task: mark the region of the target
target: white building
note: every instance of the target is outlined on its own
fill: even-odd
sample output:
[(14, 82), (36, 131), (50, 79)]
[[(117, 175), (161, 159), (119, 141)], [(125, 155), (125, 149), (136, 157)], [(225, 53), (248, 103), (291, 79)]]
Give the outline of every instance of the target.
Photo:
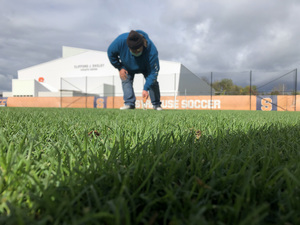
[[(62, 52), (62, 58), (54, 60), (27, 68), (18, 71), (18, 79), (12, 79), (12, 92), (4, 92), (3, 96), (8, 97), (33, 96), (31, 97), (65, 96), (91, 95), (110, 96), (122, 96), (122, 88), (118, 70), (113, 67), (110, 63), (106, 52), (78, 48), (68, 47), (63, 47)], [(162, 96), (187, 95), (210, 95), (213, 91), (209, 85), (190, 71), (180, 63), (160, 60), (160, 70), (158, 80)], [(137, 96), (141, 95), (144, 83), (144, 78), (142, 74), (135, 74), (134, 89)]]

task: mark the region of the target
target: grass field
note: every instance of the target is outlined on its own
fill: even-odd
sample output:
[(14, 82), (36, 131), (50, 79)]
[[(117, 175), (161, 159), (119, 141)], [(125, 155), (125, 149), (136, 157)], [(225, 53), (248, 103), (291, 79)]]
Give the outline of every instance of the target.
[(19, 224), (105, 224), (109, 225), (160, 224), (172, 225), (187, 224), (281, 224), (288, 225), (300, 223), (300, 112), (227, 111), (166, 111), (141, 110), (123, 111), (112, 109), (61, 109), (21, 108), (0, 108), (0, 224), (14, 225)]

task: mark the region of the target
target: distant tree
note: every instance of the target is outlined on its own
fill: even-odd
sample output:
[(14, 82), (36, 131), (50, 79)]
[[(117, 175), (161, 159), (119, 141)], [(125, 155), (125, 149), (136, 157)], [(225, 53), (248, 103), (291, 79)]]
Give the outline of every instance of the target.
[(252, 86), (251, 87), (251, 93), (256, 95), (258, 92), (257, 87), (258, 86), (254, 85)]
[(292, 91), (291, 94), (292, 95), (300, 95), (300, 92), (296, 91)]
[(273, 88), (271, 94), (272, 95), (284, 95), (286, 92), (286, 88), (284, 83), (282, 84), (280, 84)]
[(274, 90), (269, 94), (274, 95), (281, 95), (280, 91), (276, 90)]
[[(249, 95), (250, 93), (250, 86), (248, 85), (243, 88), (242, 89), (241, 95)], [(251, 86), (251, 93), (252, 95), (256, 95), (257, 93), (257, 86), (253, 85), (255, 86)]]
[(212, 87), (216, 90), (214, 91), (221, 93), (219, 94), (225, 95), (227, 93), (231, 92), (231, 91), (233, 88), (233, 83), (231, 79), (229, 79), (225, 78), (227, 79), (223, 79), (220, 81), (215, 81), (212, 85)]
[[(215, 81), (212, 85), (212, 86), (215, 90), (217, 94), (218, 93), (221, 95), (249, 95), (250, 93), (250, 87), (249, 85), (245, 87), (239, 86), (234, 84), (232, 80), (230, 79), (225, 78), (220, 81)], [(257, 94), (257, 88), (256, 86), (252, 86), (251, 88), (252, 94)]]
[(231, 93), (234, 88), (234, 85), (232, 80), (230, 79), (222, 79), (220, 83), (219, 84), (222, 89), (224, 92), (224, 93), (228, 92)]

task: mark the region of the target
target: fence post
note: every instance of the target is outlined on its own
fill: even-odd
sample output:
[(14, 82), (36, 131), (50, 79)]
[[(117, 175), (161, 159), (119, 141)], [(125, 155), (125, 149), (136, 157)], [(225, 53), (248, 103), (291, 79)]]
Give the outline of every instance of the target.
[(249, 87), (250, 95), (250, 112), (251, 110), (252, 106), (251, 108), (252, 104), (251, 106), (252, 94), (252, 70), (250, 70), (250, 89)]
[(186, 105), (185, 109), (187, 109), (187, 104), (186, 91), (186, 87), (185, 89), (185, 99)]
[(113, 99), (112, 102), (113, 100), (112, 105), (113, 110), (115, 106), (114, 107), (115, 94), (115, 90), (114, 79), (114, 75), (112, 75), (113, 87), (113, 97), (112, 95)]
[(87, 90), (87, 81), (88, 79), (86, 75), (85, 86), (85, 108), (87, 108), (87, 95), (88, 97)]
[(297, 111), (296, 105), (297, 101), (297, 67), (295, 70), (295, 110), (293, 111)]
[(176, 109), (176, 72), (174, 75), (174, 109)]
[[(213, 83), (213, 72), (211, 72), (211, 86), (210, 84), (211, 88), (211, 105), (212, 103), (212, 98), (213, 92), (212, 94), (213, 90), (212, 92), (213, 89), (212, 85), (213, 85), (212, 81)], [(212, 107), (209, 108), (212, 110)]]
[(62, 77), (60, 77), (60, 108), (62, 108)]

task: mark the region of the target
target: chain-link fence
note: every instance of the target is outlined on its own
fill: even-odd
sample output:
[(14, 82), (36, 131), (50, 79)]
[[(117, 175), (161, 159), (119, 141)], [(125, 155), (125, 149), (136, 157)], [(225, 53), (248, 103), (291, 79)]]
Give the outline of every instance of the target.
[(297, 107), (297, 94), (299, 94), (297, 88), (298, 87), (297, 82), (297, 69), (289, 71), (261, 72), (257, 72), (253, 78), (252, 93), (256, 95), (257, 100), (269, 105), (268, 107), (276, 108), (274, 110), (296, 111)]
[[(271, 72), (252, 71), (236, 72), (208, 72), (195, 75), (188, 71), (177, 74), (160, 74), (158, 78), (161, 95), (162, 107), (168, 109), (212, 109), (263, 110), (268, 111), (272, 110), (297, 111), (297, 95), (299, 95), (297, 81), (297, 69), (289, 71)], [(87, 77), (73, 77), (61, 78), (61, 107), (98, 107), (100, 102), (101, 107), (114, 108), (120, 108), (123, 104), (123, 99), (122, 82), (118, 76)], [(136, 108), (142, 108), (142, 92), (145, 80), (142, 74), (136, 74), (134, 80), (133, 86), (136, 97)], [(146, 103), (147, 108), (152, 107), (150, 98)]]

